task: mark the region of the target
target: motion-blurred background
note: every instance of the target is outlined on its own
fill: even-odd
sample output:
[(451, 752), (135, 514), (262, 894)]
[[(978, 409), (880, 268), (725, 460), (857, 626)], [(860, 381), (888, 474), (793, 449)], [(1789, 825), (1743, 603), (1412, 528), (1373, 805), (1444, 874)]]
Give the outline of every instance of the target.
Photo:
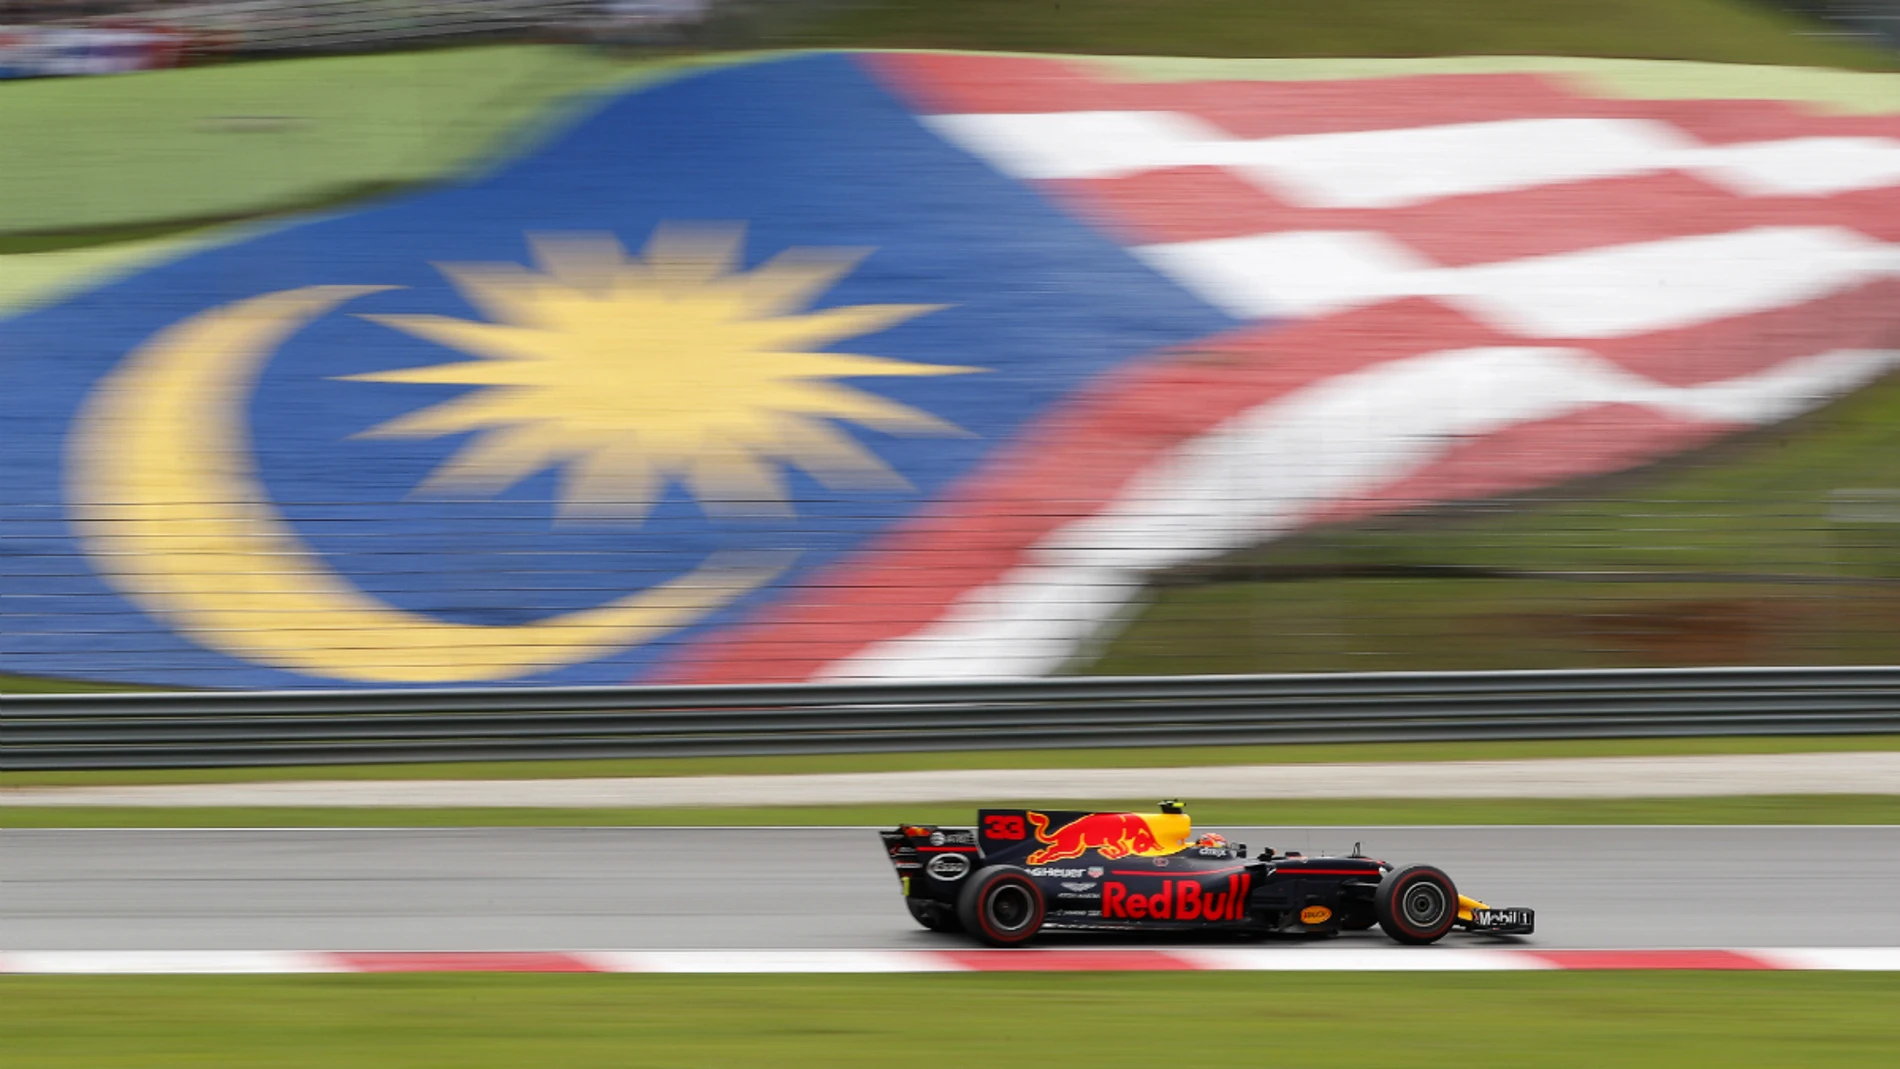
[(841, 0), (242, 0), (190, 3), (12, 0), (0, 6), (0, 404), (8, 428), (0, 472), (0, 683), (10, 689), (955, 678), (996, 676), (1892, 663), (1900, 652), (1900, 382), (1900, 4), (1729, 0), (856, 2)]
[[(1900, 988), (1900, 699), (1900, 0), (0, 0), (0, 691), (0, 1049), (5, 1067), (889, 1065), (898, 1060), (1151, 1066), (1195, 1056), (1349, 1067), (1892, 1066)], [(1296, 938), (1255, 946), (1055, 933), (1044, 949), (979, 951), (915, 898), (943, 869), (888, 858), (867, 829), (936, 824), (948, 859), (981, 806), (1137, 814), (1186, 795), (1194, 822), (1259, 852), (1353, 853), (1443, 866), (1461, 892), (1538, 910), (1536, 934), (1407, 949), (1257, 890), (1252, 909)], [(1085, 925), (1123, 846), (1061, 870), (1065, 923)]]

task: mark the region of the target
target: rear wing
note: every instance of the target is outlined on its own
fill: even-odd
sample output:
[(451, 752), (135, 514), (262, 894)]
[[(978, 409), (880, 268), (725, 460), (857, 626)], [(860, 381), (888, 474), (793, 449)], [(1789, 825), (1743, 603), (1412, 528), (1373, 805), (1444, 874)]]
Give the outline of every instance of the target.
[(979, 857), (978, 837), (974, 829), (911, 824), (878, 832), (894, 865), (900, 870), (920, 868), (933, 857), (942, 854), (962, 854), (974, 861)]

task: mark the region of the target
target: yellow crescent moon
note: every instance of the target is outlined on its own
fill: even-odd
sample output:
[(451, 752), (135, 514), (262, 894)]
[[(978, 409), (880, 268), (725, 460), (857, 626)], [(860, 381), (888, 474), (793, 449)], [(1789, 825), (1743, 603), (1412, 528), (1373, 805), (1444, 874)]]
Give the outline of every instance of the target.
[(779, 575), (785, 563), (743, 566), (715, 558), (683, 577), (601, 606), (517, 626), (466, 626), (400, 610), (368, 595), (328, 567), (277, 514), (256, 474), (244, 407), (271, 352), (304, 323), (355, 297), (389, 286), (314, 286), (257, 296), (196, 315), (157, 334), (93, 390), (69, 440), (69, 486), (79, 535), (97, 568), (133, 601), (202, 645), (248, 661), (318, 676), (375, 683), (447, 683), (505, 679), (586, 661), (652, 639), (690, 623)]

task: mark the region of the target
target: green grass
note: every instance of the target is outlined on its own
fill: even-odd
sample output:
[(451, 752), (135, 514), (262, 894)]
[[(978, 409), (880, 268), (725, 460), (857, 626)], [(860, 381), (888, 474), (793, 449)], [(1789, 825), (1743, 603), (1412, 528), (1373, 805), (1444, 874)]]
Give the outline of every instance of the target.
[(82, 680), (0, 673), (0, 693), (38, 694), (75, 693), (149, 692), (157, 688), (131, 684), (120, 684)]
[(1827, 28), (1747, 0), (1329, 0), (1018, 0), (869, 0), (842, 6), (836, 14), (793, 36), (789, 43), (831, 46), (933, 48), (1228, 57), (1275, 56), (1563, 55), (1892, 69), (1896, 60), (1873, 49), (1808, 35)]
[[(977, 805), (1008, 805), (1007, 799), (982, 802), (763, 807), (598, 808), (592, 809), (519, 808), (223, 807), (0, 806), (0, 828), (258, 827), (847, 826), (892, 826), (905, 822), (969, 825)], [(1900, 795), (1804, 795), (1619, 799), (1381, 799), (1312, 801), (1190, 800), (1190, 810), (1198, 827), (1257, 825), (1296, 827), (1477, 824), (1484, 825), (1594, 824), (1630, 825), (1839, 824), (1900, 824)], [(1053, 799), (1042, 797), (1018, 801), (1047, 808), (1142, 811), (1152, 809), (1155, 799)]]
[(7, 772), (5, 786), (81, 786), (343, 780), (514, 779), (842, 773), (963, 769), (1126, 768), (1336, 762), (1483, 760), (1565, 757), (1900, 751), (1900, 735), (1842, 735), (1416, 743), (1335, 744), (917, 752), (756, 757), (697, 757), (564, 761), (519, 761), (183, 769)]
[[(0, 131), (9, 159), (0, 183), (0, 255), (170, 236), (216, 223), (348, 202), (456, 174), (509, 151), (564, 117), (596, 90), (626, 85), (681, 66), (741, 57), (729, 53), (630, 63), (593, 50), (553, 45), (516, 45), (244, 63), (98, 79), (47, 79), (9, 85)], [(1337, 0), (1326, 5), (1287, 0), (957, 0), (886, 0), (856, 4), (776, 29), (768, 44), (804, 47), (932, 47), (1194, 57), (1529, 55), (1628, 57), (1877, 70), (1900, 67), (1887, 53), (1806, 35), (1819, 27), (1746, 0)]]
[(886, 1066), (913, 1062), (1001, 1065), (1154, 1066), (1190, 1062), (1291, 1066), (1587, 1069), (1656, 1067), (1891, 1066), (1900, 1035), (1892, 1011), (1900, 1001), (1900, 975), (1879, 974), (1707, 973), (1381, 974), (1108, 974), (833, 976), (670, 976), (0, 977), (0, 1040), (10, 1069), (441, 1067), (521, 1067)]
[[(1900, 501), (1865, 495), (1867, 488), (1887, 494), (1900, 458), (1900, 378), (1872, 386), (1803, 419), (1640, 472), (1549, 490), (1539, 501), (1498, 501), (1326, 528), (1264, 547), (1155, 588), (1151, 601), (1085, 671), (1099, 673), (1581, 668), (1730, 664), (1888, 664), (1900, 662), (1900, 522)], [(1489, 569), (1509, 577), (1391, 577), (1420, 568)], [(1836, 491), (1862, 492), (1846, 509)]]
[(24, 252), (148, 238), (224, 220), (334, 204), (454, 173), (505, 151), (562, 116), (590, 91), (649, 77), (668, 65), (631, 66), (587, 50), (552, 46), (491, 46), (412, 53), (282, 60), (102, 78), (49, 79), (9, 84), (0, 114), (0, 143), (7, 146), (9, 165), (0, 169), (0, 233), (10, 234), (0, 252)]
[[(29, 256), (33, 254), (126, 245), (172, 238), (207, 236), (224, 220), (218, 218), (203, 219), (166, 219), (154, 222), (138, 222), (92, 228), (7, 234), (0, 234), (0, 256)], [(340, 203), (355, 199), (362, 191), (344, 190), (332, 197), (332, 202)], [(322, 207), (322, 203), (311, 203), (308, 207)], [(252, 217), (259, 217), (264, 213), (255, 213)]]

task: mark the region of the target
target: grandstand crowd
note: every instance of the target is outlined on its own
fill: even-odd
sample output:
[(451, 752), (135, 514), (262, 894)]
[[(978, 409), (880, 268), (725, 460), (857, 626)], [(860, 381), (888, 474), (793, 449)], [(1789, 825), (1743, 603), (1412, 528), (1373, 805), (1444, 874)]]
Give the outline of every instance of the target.
[(0, 78), (99, 73), (173, 66), (218, 54), (302, 51), (363, 51), (462, 39), (524, 37), (633, 43), (676, 39), (728, 5), (717, 0), (0, 0)]

